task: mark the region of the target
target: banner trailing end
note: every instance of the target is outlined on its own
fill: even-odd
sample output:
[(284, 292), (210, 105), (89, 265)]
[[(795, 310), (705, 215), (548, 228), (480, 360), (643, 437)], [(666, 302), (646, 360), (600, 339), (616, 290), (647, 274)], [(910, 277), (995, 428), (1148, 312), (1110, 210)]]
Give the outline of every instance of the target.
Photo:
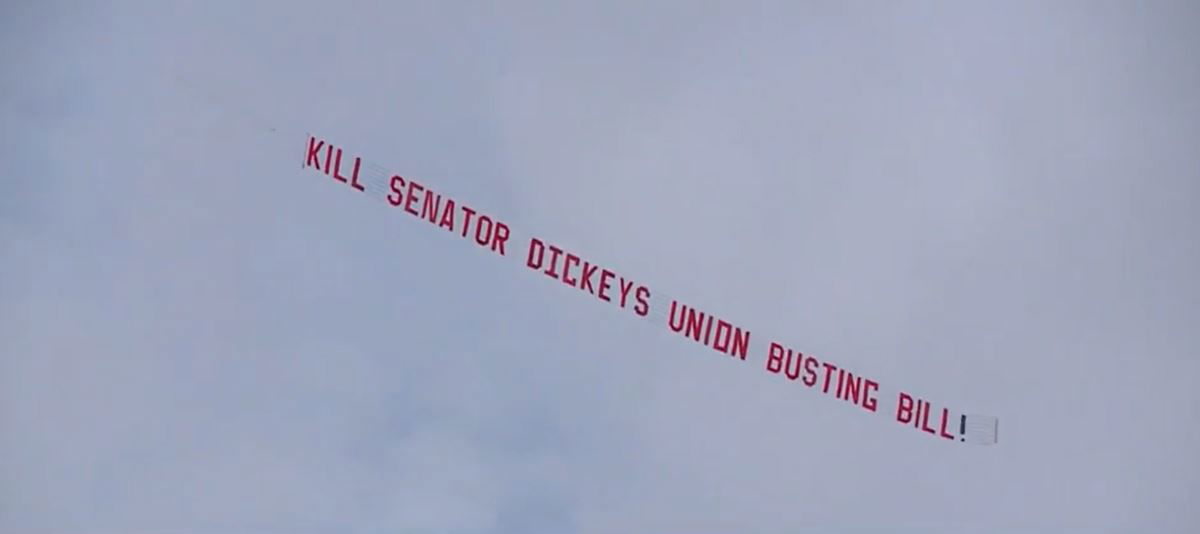
[(960, 430), (963, 442), (982, 445), (991, 445), (998, 443), (998, 425), (999, 421), (997, 417), (993, 416), (973, 414), (965, 414), (961, 416), (960, 425)]

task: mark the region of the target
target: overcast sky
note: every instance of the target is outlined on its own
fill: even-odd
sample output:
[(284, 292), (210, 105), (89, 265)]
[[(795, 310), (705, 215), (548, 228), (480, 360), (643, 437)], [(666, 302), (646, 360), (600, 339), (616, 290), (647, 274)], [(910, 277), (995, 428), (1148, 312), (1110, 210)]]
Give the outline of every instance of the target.
[[(1200, 501), (1200, 238), (1200, 5), (1194, 2), (807, 3), (681, 2), (563, 3), (117, 2), (106, 6), (20, 1), (0, 5), (0, 507), (0, 532), (372, 532), (553, 533), (884, 532), (1131, 531), (1194, 532)], [(754, 331), (756, 354), (736, 362), (404, 214), (301, 166), (307, 131), (501, 218), (520, 234), (552, 240), (651, 287), (720, 315)], [(812, 352), (955, 408), (1000, 417), (1000, 443), (989, 448), (946, 442), (820, 395), (762, 370), (767, 339)]]

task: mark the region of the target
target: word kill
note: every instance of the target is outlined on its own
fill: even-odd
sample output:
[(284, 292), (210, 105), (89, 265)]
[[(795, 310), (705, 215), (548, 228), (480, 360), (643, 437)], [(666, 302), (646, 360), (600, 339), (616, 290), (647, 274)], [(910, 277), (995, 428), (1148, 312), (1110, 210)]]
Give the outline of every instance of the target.
[[(342, 148), (337, 148), (335, 157), (335, 148), (331, 143), (327, 144), (324, 140), (319, 141), (314, 137), (309, 138), (305, 167), (310, 166), (331, 176), (336, 180), (347, 183), (348, 178), (340, 175), (343, 152)], [(361, 157), (355, 157), (353, 170), (348, 182), (355, 189), (365, 192), (365, 187), (358, 181), (361, 162)], [(322, 169), (320, 155), (323, 147), (325, 149), (324, 160), (324, 166)]]

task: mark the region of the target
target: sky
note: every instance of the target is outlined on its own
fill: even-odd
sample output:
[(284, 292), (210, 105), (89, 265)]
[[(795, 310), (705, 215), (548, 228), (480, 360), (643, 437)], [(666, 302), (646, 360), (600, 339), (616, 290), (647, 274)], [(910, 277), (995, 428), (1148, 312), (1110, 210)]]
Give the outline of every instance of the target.
[[(1190, 2), (286, 2), (14, 2), (0, 5), (0, 375), (0, 533), (650, 532), (1193, 532), (1200, 517), (1200, 360), (1200, 152), (1200, 5)], [(523, 242), (503, 259), (301, 166), (308, 132), (502, 219), (523, 239), (537, 235), (649, 285), (659, 315), (666, 294), (753, 330), (756, 352), (741, 363), (522, 267)], [(947, 442), (820, 395), (762, 370), (768, 338), (843, 363), (897, 389), (1000, 420), (1000, 442), (989, 447)]]

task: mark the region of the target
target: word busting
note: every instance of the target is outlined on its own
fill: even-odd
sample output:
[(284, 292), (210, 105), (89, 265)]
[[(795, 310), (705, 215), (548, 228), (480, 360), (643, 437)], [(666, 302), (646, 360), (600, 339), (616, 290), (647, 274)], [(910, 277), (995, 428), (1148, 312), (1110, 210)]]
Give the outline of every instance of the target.
[[(438, 192), (422, 182), (396, 174), (361, 176), (363, 158), (354, 155), (352, 162), (348, 152), (314, 136), (307, 137), (304, 167), (323, 173), (331, 179), (447, 233), (470, 242), (494, 255), (521, 261), (524, 267), (598, 300), (648, 320), (664, 319), (667, 331), (744, 363), (754, 352), (750, 330), (725, 319), (672, 299), (654, 299), (649, 285), (559, 245), (536, 237), (517, 240), (509, 224), (460, 200)], [(759, 353), (763, 358), (763, 369), (769, 374), (810, 391), (854, 406), (868, 413), (884, 413), (897, 423), (947, 441), (995, 444), (999, 420), (993, 417), (963, 414), (904, 391), (885, 396), (878, 381), (827, 360), (794, 349), (772, 339)], [(892, 398), (894, 408), (880, 407), (880, 400)], [(651, 313), (656, 305), (669, 309), (668, 313)]]

